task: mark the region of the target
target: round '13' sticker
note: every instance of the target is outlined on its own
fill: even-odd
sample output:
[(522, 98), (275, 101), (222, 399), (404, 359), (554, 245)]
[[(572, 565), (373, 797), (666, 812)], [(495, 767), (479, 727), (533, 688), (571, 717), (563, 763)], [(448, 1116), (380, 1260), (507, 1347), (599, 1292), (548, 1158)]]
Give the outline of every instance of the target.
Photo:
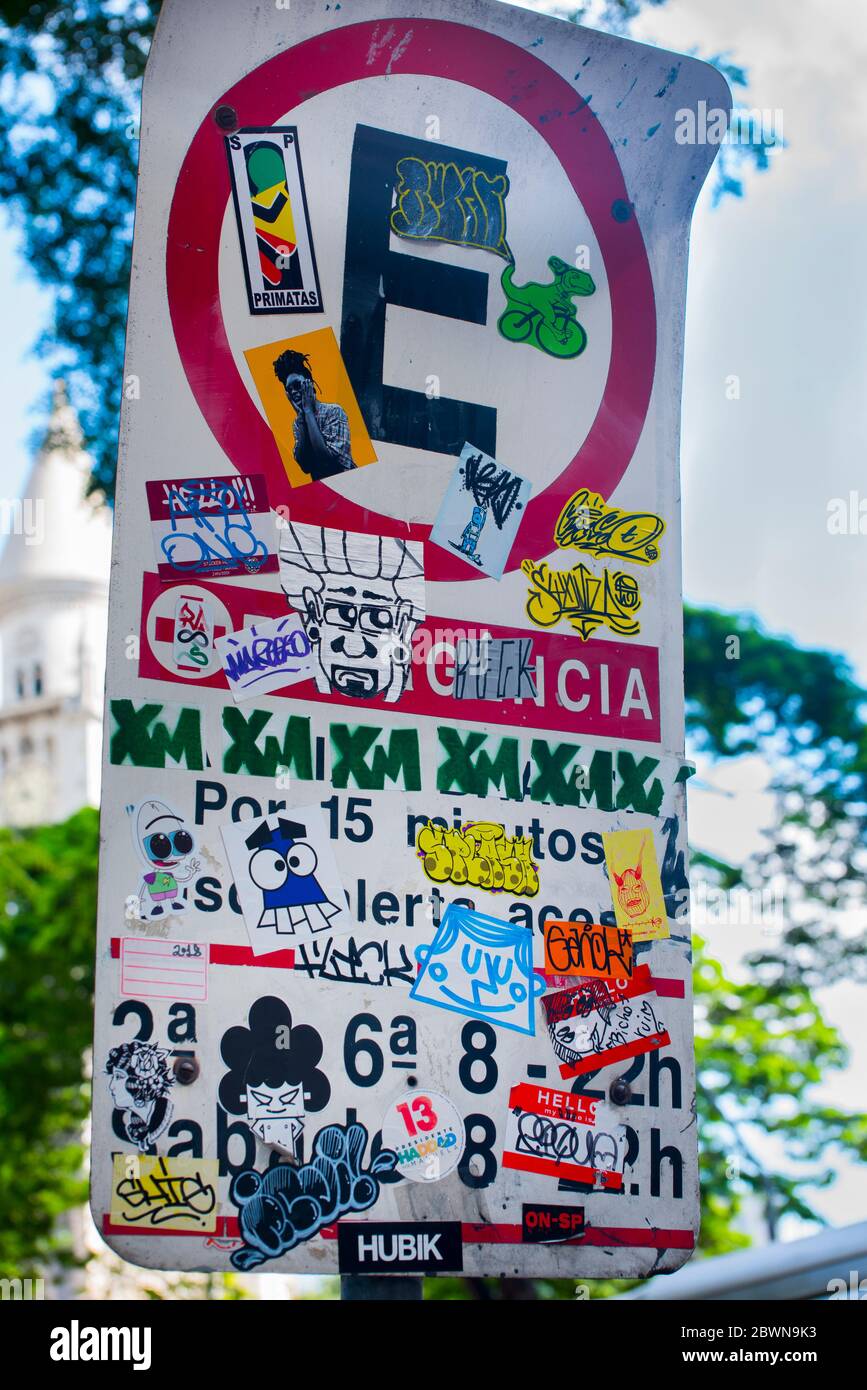
[(398, 1153), (397, 1172), (412, 1182), (431, 1182), (444, 1178), (457, 1167), (465, 1148), (465, 1132), (462, 1118), (452, 1102), (437, 1091), (415, 1089), (404, 1093), (387, 1110), (382, 1127), (383, 1145)]

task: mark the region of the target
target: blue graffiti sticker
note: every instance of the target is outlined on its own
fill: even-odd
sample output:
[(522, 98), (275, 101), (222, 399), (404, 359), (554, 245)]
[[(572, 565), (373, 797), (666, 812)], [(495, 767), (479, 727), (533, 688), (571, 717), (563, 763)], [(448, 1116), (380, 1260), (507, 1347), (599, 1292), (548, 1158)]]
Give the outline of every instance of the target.
[(316, 1133), (311, 1160), (300, 1167), (278, 1162), (263, 1173), (248, 1168), (236, 1173), (230, 1188), (230, 1200), (239, 1208), (239, 1229), (245, 1245), (231, 1254), (231, 1264), (243, 1272), (284, 1254), (318, 1234), (323, 1228), (348, 1213), (368, 1210), (379, 1198), (381, 1178), (393, 1172), (398, 1158), (394, 1152), (383, 1148), (364, 1169), (363, 1164), (368, 1135), (365, 1127), (355, 1122), (345, 1127), (333, 1124)]
[(432, 943), (418, 948), (415, 953), (421, 969), (409, 997), (460, 1014), (533, 1036), (535, 1032), (534, 1000), (545, 990), (544, 980), (533, 971), (533, 937), (530, 929), (481, 914), (457, 904), (449, 904)]
[(431, 541), (461, 558), (486, 575), (498, 579), (502, 576), (531, 492), (531, 483), (497, 462), (494, 458), (469, 444), (465, 444), (431, 532)]

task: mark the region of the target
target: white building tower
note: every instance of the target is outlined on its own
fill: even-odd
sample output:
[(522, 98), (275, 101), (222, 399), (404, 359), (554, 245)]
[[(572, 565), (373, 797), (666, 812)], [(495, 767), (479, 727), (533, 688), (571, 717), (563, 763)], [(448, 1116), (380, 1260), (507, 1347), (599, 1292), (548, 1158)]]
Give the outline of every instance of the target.
[(19, 503), (3, 503), (3, 530), (7, 537), (0, 561), (0, 823), (20, 827), (60, 821), (99, 798), (102, 717), (111, 532), (108, 510), (84, 498), (89, 468), (77, 419), (61, 384), (56, 388), (50, 424)]

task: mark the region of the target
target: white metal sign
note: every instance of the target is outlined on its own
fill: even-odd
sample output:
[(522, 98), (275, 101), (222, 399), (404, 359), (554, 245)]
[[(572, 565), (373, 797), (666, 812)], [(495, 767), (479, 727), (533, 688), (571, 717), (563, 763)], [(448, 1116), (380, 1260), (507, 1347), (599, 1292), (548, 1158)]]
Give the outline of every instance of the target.
[(93, 1213), (107, 1241), (128, 1260), (158, 1268), (634, 1276), (677, 1267), (695, 1246), (698, 1206), (687, 886), (677, 445), (688, 222), (714, 148), (675, 142), (676, 111), (704, 102), (727, 108), (726, 84), (706, 65), (486, 0), (354, 0), (351, 6), (244, 7), (217, 0), (166, 0), (145, 82), (109, 635), (94, 1070)]

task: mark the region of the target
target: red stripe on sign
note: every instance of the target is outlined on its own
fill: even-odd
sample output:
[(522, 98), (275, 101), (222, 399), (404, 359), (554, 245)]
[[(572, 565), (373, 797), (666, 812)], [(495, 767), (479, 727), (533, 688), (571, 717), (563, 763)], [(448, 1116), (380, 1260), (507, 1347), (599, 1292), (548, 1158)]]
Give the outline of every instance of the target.
[[(468, 637), (488, 633), (493, 639), (514, 640), (532, 638), (532, 662), (541, 661), (545, 680), (538, 680), (544, 701), (540, 704), (528, 697), (519, 703), (492, 697), (457, 699), (454, 693), (456, 650), (453, 619), (429, 615), (413, 632), (413, 686), (402, 695), (401, 710), (410, 715), (429, 715), (440, 719), (502, 725), (657, 742), (660, 736), (659, 655), (656, 647), (590, 638), (581, 645), (581, 661), (575, 660), (575, 636), (529, 628), (506, 627), (484, 622), (466, 631)], [(190, 676), (177, 669), (172, 650), (156, 651), (149, 636), (149, 616), (154, 603), (164, 604), (173, 587), (180, 592), (193, 581), (228, 611), (237, 629), (251, 616), (276, 617), (291, 611), (283, 594), (196, 577), (170, 587), (148, 571), (142, 581), (140, 676), (187, 684)], [(311, 680), (268, 693), (279, 698), (344, 706), (357, 712), (357, 701), (332, 692), (319, 692)], [(153, 624), (153, 643), (173, 643), (175, 622), (156, 613)], [(634, 702), (623, 714), (625, 689), (639, 680), (646, 694), (649, 719)], [(227, 689), (223, 668), (196, 680), (196, 685)], [(368, 709), (389, 714), (391, 706), (383, 697), (365, 702)]]
[(571, 1179), (580, 1182), (593, 1184), (598, 1176), (601, 1180), (600, 1189), (619, 1191), (623, 1186), (623, 1174), (593, 1169), (591, 1166), (572, 1164), (509, 1151), (503, 1153), (502, 1167), (506, 1168), (537, 1173), (546, 1176)]
[(595, 1124), (595, 1110), (598, 1102), (587, 1097), (521, 1082), (511, 1088), (509, 1098), (509, 1109), (519, 1109), (546, 1117), (590, 1125)]
[[(294, 951), (287, 949), (255, 956), (250, 948), (216, 944), (212, 943), (209, 947), (209, 963), (217, 965), (242, 966), (252, 966), (273, 969), (294, 969)], [(120, 938), (111, 938), (111, 957), (117, 959), (120, 955)], [(136, 938), (124, 938), (131, 941)]]
[[(582, 1235), (562, 1241), (552, 1242), (558, 1245), (582, 1245), (600, 1248), (624, 1247), (662, 1249), (695, 1249), (695, 1237), (692, 1231), (681, 1229), (652, 1227), (634, 1228), (594, 1227), (588, 1225)], [(216, 1232), (208, 1233), (186, 1229), (148, 1229), (111, 1223), (109, 1215), (105, 1214), (102, 1219), (101, 1228), (104, 1234), (163, 1236), (199, 1236), (207, 1244), (221, 1240), (240, 1240), (240, 1227), (237, 1217), (218, 1215)], [(464, 1244), (523, 1244), (521, 1225), (462, 1223), (462, 1239)], [(322, 1228), (319, 1234), (324, 1240), (337, 1240), (337, 1223)]]
[(652, 1051), (670, 1044), (670, 1037), (667, 1030), (618, 1047), (584, 1058), (574, 1064), (560, 1066), (560, 1075), (565, 1079), (600, 1069), (620, 1060)]
[[(582, 1235), (549, 1243), (559, 1245), (605, 1247), (634, 1247), (658, 1249), (694, 1249), (696, 1237), (692, 1231), (682, 1229), (644, 1228), (612, 1228), (587, 1226)], [(521, 1225), (498, 1224), (484, 1225), (463, 1222), (462, 1229), (463, 1244), (523, 1244)]]
[(113, 1223), (109, 1214), (103, 1214), (101, 1227), (104, 1234), (116, 1234), (146, 1236), (171, 1236), (198, 1237), (205, 1240), (226, 1239), (238, 1239), (241, 1234), (237, 1217), (217, 1216), (215, 1232), (163, 1226), (152, 1228)]
[(685, 982), (681, 979), (651, 976), (651, 984), (658, 997), (685, 998)]
[(294, 951), (286, 949), (260, 955), (254, 955), (250, 947), (242, 947), (214, 944), (210, 945), (210, 964), (238, 966), (251, 966), (267, 968), (294, 969)]

